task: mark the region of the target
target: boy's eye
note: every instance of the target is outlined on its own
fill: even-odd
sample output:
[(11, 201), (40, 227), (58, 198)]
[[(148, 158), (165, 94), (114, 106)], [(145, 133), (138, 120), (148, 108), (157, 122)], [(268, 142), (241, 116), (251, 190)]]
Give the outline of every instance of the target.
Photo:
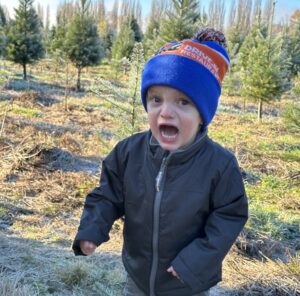
[(156, 96), (153, 96), (151, 100), (152, 101), (155, 103), (159, 103), (160, 102), (160, 98)]
[(190, 101), (187, 99), (180, 99), (179, 102), (179, 104), (184, 106), (190, 104)]

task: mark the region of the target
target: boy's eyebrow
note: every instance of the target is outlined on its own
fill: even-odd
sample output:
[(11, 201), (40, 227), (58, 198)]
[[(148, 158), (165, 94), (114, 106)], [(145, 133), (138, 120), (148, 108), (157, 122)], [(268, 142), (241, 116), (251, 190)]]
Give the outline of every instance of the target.
[(148, 91), (147, 96), (152, 95), (160, 96), (160, 94), (154, 91)]

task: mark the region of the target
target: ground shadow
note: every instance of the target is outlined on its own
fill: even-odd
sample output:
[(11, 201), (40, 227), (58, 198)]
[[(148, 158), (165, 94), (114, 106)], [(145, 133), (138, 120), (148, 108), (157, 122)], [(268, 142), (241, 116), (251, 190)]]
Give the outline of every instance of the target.
[(94, 175), (99, 173), (101, 168), (102, 159), (99, 157), (84, 157), (76, 156), (69, 152), (56, 147), (49, 149), (42, 149), (38, 155), (38, 160), (33, 164), (36, 166), (40, 166), (45, 168), (49, 170), (60, 170), (66, 172), (85, 172)]

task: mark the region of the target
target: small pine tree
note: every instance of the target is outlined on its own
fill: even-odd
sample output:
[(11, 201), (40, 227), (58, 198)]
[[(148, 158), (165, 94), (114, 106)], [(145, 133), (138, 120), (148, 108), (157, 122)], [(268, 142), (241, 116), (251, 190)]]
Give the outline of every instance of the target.
[(230, 67), (228, 75), (225, 76), (225, 79), (223, 83), (223, 92), (228, 94), (229, 95), (234, 95), (239, 94), (240, 90), (240, 79), (237, 64), (239, 51), (243, 42), (243, 37), (239, 30), (238, 30), (237, 26), (232, 26), (229, 31), (227, 39), (228, 47), (228, 53), (230, 57), (231, 60)]
[(294, 84), (292, 89), (292, 93), (299, 99), (300, 99), (300, 71), (296, 76), (294, 80)]
[(0, 27), (5, 27), (7, 24), (7, 18), (4, 10), (1, 4), (0, 5)]
[(182, 40), (191, 37), (195, 32), (195, 25), (200, 16), (199, 9), (199, 2), (195, 0), (188, 0), (184, 1), (180, 0), (172, 0), (173, 7), (167, 11), (167, 18), (162, 21), (160, 33), (161, 38), (163, 43), (175, 40)]
[(247, 98), (254, 100), (258, 103), (258, 119), (261, 120), (262, 116), (262, 110), (263, 102), (268, 103), (279, 98), (284, 90), (284, 86), (286, 83), (284, 76), (284, 72), (282, 68), (282, 64), (284, 60), (280, 44), (278, 46), (278, 42), (265, 37), (261, 25), (259, 24), (254, 26), (250, 32), (240, 50), (239, 59), (240, 74), (242, 85), (242, 95)]
[(23, 79), (26, 80), (27, 78), (27, 64), (31, 64), (42, 57), (44, 54), (44, 50), (42, 42), (41, 25), (40, 20), (33, 6), (33, 0), (19, 0), (19, 7), (15, 11), (15, 19), (12, 23), (8, 31), (7, 38), (7, 54), (8, 58), (16, 63), (21, 64), (23, 68)]
[[(102, 98), (106, 100), (108, 107), (107, 113), (119, 121), (119, 127), (113, 133), (119, 140), (141, 130), (145, 125), (145, 112), (142, 111), (143, 107), (139, 98), (142, 71), (144, 66), (144, 60), (143, 47), (141, 43), (135, 43), (132, 53), (129, 60), (130, 64), (128, 87), (126, 89), (117, 87), (116, 85), (102, 79), (97, 79), (95, 86), (92, 90)], [(105, 93), (109, 92), (109, 96), (102, 95), (101, 93), (104, 89)], [(99, 85), (101, 85), (101, 90), (99, 89)]]
[(95, 22), (89, 14), (88, 9), (88, 1), (84, 0), (81, 0), (81, 7), (79, 12), (75, 15), (70, 24), (67, 31), (65, 44), (67, 56), (77, 69), (77, 79), (76, 90), (80, 92), (81, 86), (81, 72), (84, 67), (91, 66), (98, 64), (103, 55), (103, 51), (100, 38), (98, 32), (97, 27)]
[(129, 16), (124, 22), (121, 27), (121, 29), (118, 35), (117, 36), (112, 48), (112, 58), (118, 61), (124, 57), (125, 57), (129, 58), (132, 52), (132, 50), (134, 46), (134, 33), (131, 27), (131, 23), (130, 18)]
[(6, 38), (3, 28), (0, 27), (0, 56), (3, 56), (5, 52), (6, 42)]
[(300, 20), (298, 24), (296, 24), (296, 28), (294, 32), (291, 35), (290, 54), (291, 52), (291, 67), (292, 75), (296, 76), (295, 75), (299, 72), (300, 72)]
[(142, 43), (135, 43), (130, 60), (131, 63), (129, 79), (130, 95), (131, 117), (130, 124), (131, 130), (131, 134), (132, 134), (138, 131), (138, 115), (141, 108), (141, 103), (139, 97), (139, 93), (141, 86), (141, 78), (144, 65), (145, 61), (144, 59), (144, 55)]
[(300, 97), (300, 71), (296, 76), (293, 81), (294, 84), (291, 91), (296, 96), (296, 100), (290, 104), (286, 106), (282, 115), (286, 125), (289, 129), (293, 131), (300, 132), (300, 101), (299, 103)]
[(134, 33), (134, 41), (137, 42), (141, 42), (143, 38), (143, 34), (141, 29), (138, 23), (136, 18), (132, 18), (130, 25), (131, 25), (131, 28)]
[(59, 54), (65, 54), (66, 52), (66, 48), (65, 43), (67, 30), (66, 26), (63, 25), (59, 23), (58, 22), (57, 26), (52, 28), (51, 31), (51, 32), (50, 52), (53, 54), (59, 52)]
[(300, 132), (300, 103), (294, 102), (292, 103), (287, 105), (284, 110), (282, 114), (282, 116), (286, 125), (291, 131)]
[(115, 31), (112, 26), (107, 20), (106, 18), (102, 20), (101, 20), (98, 25), (99, 34), (102, 42), (104, 52), (104, 56), (108, 59), (111, 59), (111, 52), (113, 44), (113, 42), (115, 38)]

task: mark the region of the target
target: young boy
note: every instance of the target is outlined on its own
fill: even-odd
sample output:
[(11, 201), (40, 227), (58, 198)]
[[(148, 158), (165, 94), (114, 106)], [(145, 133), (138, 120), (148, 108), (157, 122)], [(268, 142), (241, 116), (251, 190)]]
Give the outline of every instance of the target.
[(208, 290), (221, 280), (221, 263), (248, 219), (247, 202), (242, 179), (236, 159), (232, 154), (207, 137), (207, 128), (216, 111), (221, 90), (221, 83), (229, 64), (229, 58), (225, 49), (225, 39), (223, 34), (212, 29), (203, 29), (192, 39), (170, 43), (161, 48), (156, 55), (146, 63), (142, 77), (142, 102), (148, 114), (150, 131), (134, 135), (120, 142), (116, 146), (103, 162), (100, 186), (96, 188), (87, 196), (78, 232), (73, 245), (75, 255), (88, 255), (94, 252), (95, 248), (109, 239), (109, 232), (115, 220), (125, 215), (122, 258), (128, 277), (124, 294), (130, 296), (177, 296), (208, 295)]

